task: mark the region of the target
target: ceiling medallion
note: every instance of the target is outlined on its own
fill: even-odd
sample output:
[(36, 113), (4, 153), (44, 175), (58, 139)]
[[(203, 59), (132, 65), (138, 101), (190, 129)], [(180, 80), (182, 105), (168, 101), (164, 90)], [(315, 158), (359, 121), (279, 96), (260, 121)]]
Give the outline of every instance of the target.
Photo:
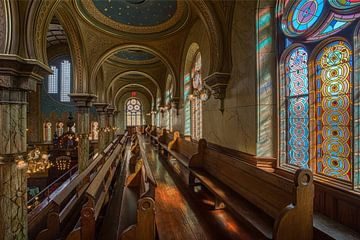
[(79, 9), (87, 20), (105, 30), (108, 28), (122, 32), (147, 34), (163, 32), (177, 25), (184, 17), (187, 12), (187, 4), (183, 1), (176, 0), (162, 1), (134, 0), (120, 0), (114, 1), (100, 0), (77, 0), (76, 2)]

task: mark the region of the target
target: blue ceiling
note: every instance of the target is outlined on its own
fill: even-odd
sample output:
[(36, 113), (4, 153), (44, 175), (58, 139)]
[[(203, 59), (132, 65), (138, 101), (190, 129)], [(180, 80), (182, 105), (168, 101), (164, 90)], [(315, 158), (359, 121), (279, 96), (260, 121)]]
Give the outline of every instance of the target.
[(102, 14), (113, 20), (123, 24), (135, 26), (155, 26), (165, 22), (169, 20), (175, 13), (177, 9), (177, 0), (92, 0), (94, 4)]
[(140, 50), (121, 50), (115, 54), (116, 56), (122, 59), (133, 61), (144, 61), (153, 59), (155, 56), (150, 53)]

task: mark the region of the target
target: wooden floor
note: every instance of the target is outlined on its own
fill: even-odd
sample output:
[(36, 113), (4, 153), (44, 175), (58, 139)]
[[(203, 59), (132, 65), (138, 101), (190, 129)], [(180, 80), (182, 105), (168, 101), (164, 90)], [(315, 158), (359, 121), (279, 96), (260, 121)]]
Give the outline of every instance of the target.
[(156, 223), (160, 240), (175, 239), (183, 240), (202, 239), (214, 239), (218, 240), (237, 239), (260, 239), (234, 219), (234, 217), (225, 210), (213, 210), (212, 207), (213, 202), (210, 196), (203, 190), (196, 193), (192, 191), (176, 177), (168, 165), (166, 159), (161, 159), (156, 149), (151, 146), (150, 141), (146, 138), (146, 151), (148, 160), (158, 184), (156, 190)]

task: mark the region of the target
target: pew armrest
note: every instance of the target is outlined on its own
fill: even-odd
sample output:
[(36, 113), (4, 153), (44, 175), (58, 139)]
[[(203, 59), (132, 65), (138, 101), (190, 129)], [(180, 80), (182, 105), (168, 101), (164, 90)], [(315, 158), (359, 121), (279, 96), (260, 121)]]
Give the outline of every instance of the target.
[(313, 177), (312, 172), (308, 169), (298, 169), (295, 174), (294, 178), (295, 188), (295, 197), (294, 202), (285, 207), (280, 213), (275, 222), (273, 232), (274, 239), (297, 239), (301, 240), (312, 239), (313, 235), (313, 206), (314, 190)]

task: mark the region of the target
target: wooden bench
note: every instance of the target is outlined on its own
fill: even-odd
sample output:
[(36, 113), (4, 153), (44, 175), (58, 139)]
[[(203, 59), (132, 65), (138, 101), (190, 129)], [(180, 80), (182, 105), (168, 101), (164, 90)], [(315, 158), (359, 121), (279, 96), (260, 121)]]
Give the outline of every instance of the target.
[(181, 178), (186, 184), (189, 184), (190, 175), (189, 164), (190, 161), (200, 161), (204, 156), (205, 151), (207, 143), (204, 139), (200, 139), (198, 142), (188, 141), (180, 137), (180, 133), (177, 131), (175, 131), (171, 141), (167, 144), (160, 142), (160, 146), (163, 148), (164, 152), (170, 155), (167, 159), (173, 169)]
[[(99, 154), (95, 155), (89, 166), (64, 187), (60, 187), (61, 191), (55, 196), (51, 200), (47, 206), (33, 216), (30, 212), (29, 225), (29, 232), (32, 236), (36, 236), (36, 240), (46, 240), (59, 238), (61, 234), (71, 231), (72, 226), (76, 223), (73, 216), (78, 214), (85, 191), (104, 164), (109, 155), (113, 153), (115, 147), (119, 145), (119, 139), (117, 138), (112, 142)], [(36, 223), (38, 225), (45, 220), (47, 224), (42, 224), (42, 228), (41, 231), (37, 230)], [(43, 216), (41, 220), (39, 216)], [(126, 134), (123, 138), (126, 138)]]
[(148, 239), (150, 240), (155, 239), (156, 235), (155, 220), (155, 193), (156, 181), (148, 164), (145, 149), (144, 142), (141, 136), (139, 135), (138, 142), (133, 144), (138, 144), (140, 151), (134, 152), (136, 158), (138, 157), (134, 171), (127, 176), (126, 185), (124, 190), (121, 211), (121, 217), (119, 225), (119, 230), (121, 233), (119, 239), (126, 240), (143, 240)]
[(190, 178), (190, 183), (195, 183), (195, 180), (199, 182), (215, 196), (215, 202), (214, 207), (217, 209), (225, 207), (237, 215), (246, 224), (256, 230), (268, 239), (294, 239), (298, 240), (312, 239), (313, 235), (313, 204), (314, 192), (313, 177), (310, 170), (302, 169), (297, 171), (293, 181), (283, 177), (265, 171), (247, 163), (222, 154), (210, 149), (206, 149), (205, 154), (203, 158), (194, 158), (190, 160), (189, 165), (191, 173)]
[(114, 176), (117, 168), (122, 158), (123, 149), (126, 147), (122, 144), (118, 144), (115, 148), (113, 152), (106, 161), (103, 165), (98, 173), (94, 178), (86, 190), (85, 194), (86, 198), (86, 203), (82, 206), (80, 217), (72, 231), (69, 234), (66, 239), (71, 240), (95, 240), (96, 236), (96, 224), (102, 208), (106, 205), (109, 198), (109, 191), (110, 187), (113, 183)]

